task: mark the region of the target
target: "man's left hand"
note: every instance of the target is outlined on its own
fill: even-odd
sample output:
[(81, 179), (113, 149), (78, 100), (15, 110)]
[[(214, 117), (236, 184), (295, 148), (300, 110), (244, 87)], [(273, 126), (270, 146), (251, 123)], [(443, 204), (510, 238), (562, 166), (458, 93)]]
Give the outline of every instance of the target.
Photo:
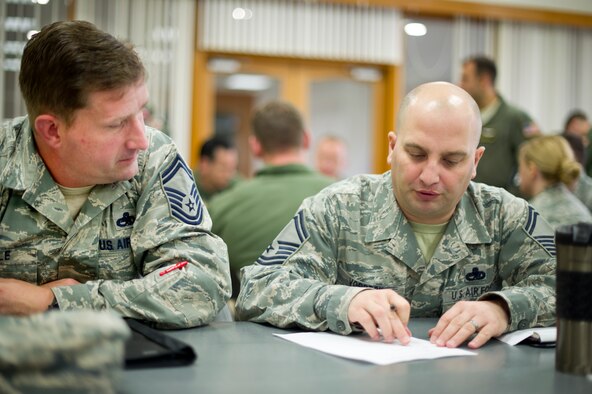
[(46, 311), (53, 300), (54, 296), (50, 288), (35, 285), (24, 281), (13, 279), (0, 279), (0, 314), (5, 315), (29, 315), (35, 313)]
[(436, 326), (429, 331), (430, 341), (439, 346), (445, 346), (451, 348), (457, 347), (463, 343), (474, 334), (476, 334), (474, 338), (469, 342), (468, 346), (475, 349), (480, 347), (493, 337), (503, 334), (508, 327), (509, 317), (500, 301), (463, 301), (459, 302), (442, 315)]

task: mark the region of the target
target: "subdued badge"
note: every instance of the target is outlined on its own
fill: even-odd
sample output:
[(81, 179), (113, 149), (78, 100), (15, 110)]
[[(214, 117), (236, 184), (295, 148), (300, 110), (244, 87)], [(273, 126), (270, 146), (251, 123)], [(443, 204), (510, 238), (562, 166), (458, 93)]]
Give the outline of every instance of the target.
[(480, 143), (492, 143), (496, 140), (497, 134), (496, 130), (493, 128), (487, 127), (483, 127), (482, 130), (480, 141)]
[(477, 265), (468, 265), (464, 270), (464, 277), (466, 282), (473, 282), (485, 280), (487, 277), (487, 271), (485, 267)]

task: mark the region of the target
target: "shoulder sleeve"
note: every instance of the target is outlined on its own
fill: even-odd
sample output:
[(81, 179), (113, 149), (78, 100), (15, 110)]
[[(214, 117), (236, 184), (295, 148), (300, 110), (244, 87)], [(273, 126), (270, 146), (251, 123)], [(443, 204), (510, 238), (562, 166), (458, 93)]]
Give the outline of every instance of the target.
[(505, 286), (499, 291), (485, 294), (481, 298), (487, 298), (494, 294), (501, 297), (507, 302), (510, 312), (510, 331), (537, 326), (548, 326), (555, 323), (555, 256), (554, 233), (551, 227), (534, 208), (521, 199), (505, 197), (504, 202), (504, 208), (502, 212), (503, 230), (501, 246), (499, 257), (499, 272)]
[[(162, 140), (162, 136), (157, 140), (153, 140), (144, 165), (140, 167), (140, 174), (133, 180), (136, 193), (136, 219), (131, 239), (135, 263), (141, 273), (141, 278), (127, 281), (115, 280), (98, 280), (75, 286), (53, 289), (61, 309), (88, 307), (95, 309), (113, 308), (125, 316), (151, 321), (164, 328), (178, 328), (202, 325), (211, 322), (224, 306), (230, 295), (230, 282), (227, 249), (223, 241), (211, 233), (211, 221), (207, 210), (198, 193), (190, 170), (172, 143)], [(160, 275), (168, 267), (183, 260), (189, 262), (185, 267)]]
[(345, 334), (351, 332), (347, 317), (347, 309), (352, 298), (363, 289), (340, 285), (336, 285), (337, 265), (337, 245), (340, 234), (339, 228), (345, 219), (341, 214), (339, 197), (327, 190), (305, 200), (294, 217), (284, 228), (262, 255), (257, 260), (255, 264), (242, 269), (241, 292), (237, 300), (237, 311), (239, 319), (268, 323), (281, 327), (298, 326), (313, 330), (329, 330)]

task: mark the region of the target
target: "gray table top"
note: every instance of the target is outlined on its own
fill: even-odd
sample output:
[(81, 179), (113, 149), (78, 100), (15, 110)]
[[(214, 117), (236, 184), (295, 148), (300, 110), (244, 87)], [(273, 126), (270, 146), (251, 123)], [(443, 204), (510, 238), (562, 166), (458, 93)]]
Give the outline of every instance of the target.
[[(166, 333), (192, 345), (199, 357), (193, 365), (184, 367), (125, 371), (120, 385), (122, 393), (267, 393), (271, 392), (286, 393), (450, 393), (458, 394), (515, 393), (592, 393), (592, 380), (582, 376), (564, 374), (555, 371), (555, 349), (524, 346), (512, 346), (493, 340), (477, 351), (478, 357), (455, 357), (432, 360), (422, 360), (381, 366), (341, 358), (303, 347), (271, 335), (275, 333), (298, 332), (253, 323), (241, 322), (215, 322), (208, 326), (194, 329), (171, 331)], [(435, 319), (413, 319), (409, 325), (415, 337), (427, 339), (427, 330), (435, 325)]]

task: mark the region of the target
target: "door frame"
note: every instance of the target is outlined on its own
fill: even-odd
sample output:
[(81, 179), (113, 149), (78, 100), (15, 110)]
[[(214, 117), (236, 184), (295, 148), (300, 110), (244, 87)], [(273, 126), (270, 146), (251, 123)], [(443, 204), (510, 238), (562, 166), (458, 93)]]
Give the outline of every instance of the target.
[(384, 77), (376, 82), (371, 82), (374, 98), (373, 119), (374, 129), (372, 133), (373, 143), (372, 155), (373, 159), (372, 168), (375, 173), (381, 173), (389, 168), (386, 162), (388, 151), (387, 131), (395, 130), (396, 118), (396, 110), (399, 105), (403, 88), (401, 67), (395, 65), (354, 63), (350, 62), (314, 60), (226, 53), (195, 51), (191, 150), (190, 162), (192, 166), (198, 161), (199, 148), (203, 142), (213, 134), (216, 92), (215, 81), (216, 74), (208, 69), (208, 61), (213, 58), (230, 58), (240, 61), (240, 72), (249, 73), (266, 74), (280, 81), (280, 99), (291, 102), (302, 114), (304, 119), (308, 119), (309, 97), (309, 86), (313, 80), (340, 77), (351, 79), (350, 69), (355, 66), (366, 67), (370, 66), (379, 69)]

